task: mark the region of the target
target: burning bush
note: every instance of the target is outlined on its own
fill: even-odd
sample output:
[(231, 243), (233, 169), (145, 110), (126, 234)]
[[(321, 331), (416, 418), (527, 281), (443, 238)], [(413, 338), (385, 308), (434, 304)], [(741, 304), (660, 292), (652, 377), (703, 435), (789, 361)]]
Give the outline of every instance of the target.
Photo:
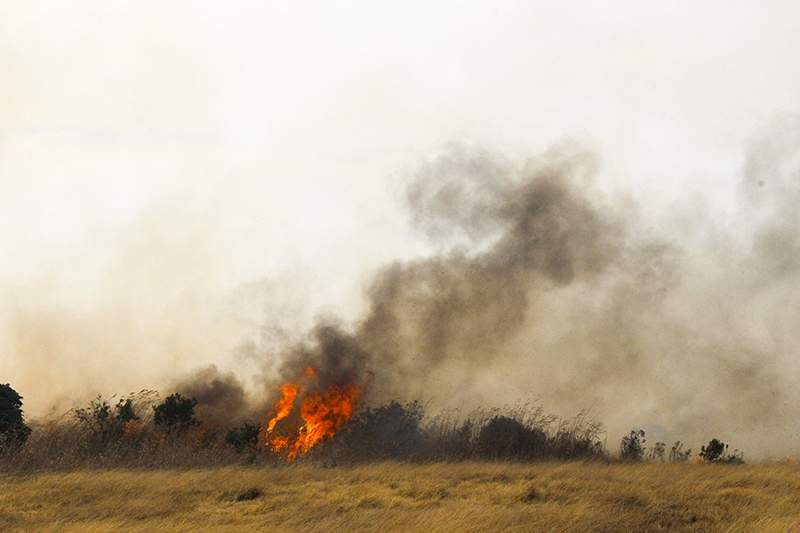
[(316, 372), (309, 366), (303, 370), (298, 383), (288, 382), (281, 387), (282, 395), (270, 411), (265, 421), (264, 441), (271, 450), (285, 456), (288, 461), (292, 461), (296, 456), (308, 453), (314, 445), (321, 441), (332, 438), (351, 418), (357, 411), (366, 387), (359, 387), (353, 383), (340, 384), (330, 383), (325, 391), (320, 388)]

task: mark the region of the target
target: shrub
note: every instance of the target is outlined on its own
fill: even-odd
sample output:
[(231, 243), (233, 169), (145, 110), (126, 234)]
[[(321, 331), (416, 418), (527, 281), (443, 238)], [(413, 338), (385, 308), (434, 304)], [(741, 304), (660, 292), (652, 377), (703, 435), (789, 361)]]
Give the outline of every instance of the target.
[(587, 411), (583, 410), (575, 417), (568, 420), (552, 418), (543, 420), (540, 427), (546, 428), (558, 419), (558, 425), (555, 434), (549, 438), (549, 444), (548, 457), (564, 460), (587, 459), (594, 459), (605, 457), (604, 444), (598, 439), (603, 430), (602, 424), (586, 420)]
[(707, 446), (702, 446), (701, 448), (700, 457), (709, 462), (719, 460), (725, 454), (726, 445), (717, 439), (712, 439)]
[(462, 420), (458, 409), (448, 409), (440, 412), (432, 418), (426, 420), (423, 432), (426, 438), (426, 448), (423, 454), (425, 459), (434, 460), (464, 460), (472, 456), (473, 450), (473, 443), (477, 433), (476, 425), (471, 417)]
[(104, 439), (121, 436), (127, 423), (134, 420), (139, 420), (139, 416), (135, 412), (132, 398), (121, 399), (113, 409), (102, 397), (98, 396), (95, 400), (91, 401), (87, 407), (74, 410), (75, 417), (89, 429), (94, 435)]
[(712, 439), (707, 446), (702, 446), (699, 456), (707, 462), (713, 462), (734, 463), (736, 464), (743, 463), (743, 453), (735, 450), (733, 454), (728, 454), (728, 446), (719, 440), (717, 439)]
[(421, 422), (424, 416), (424, 410), (421, 404), (416, 401), (403, 405), (396, 401), (376, 408), (365, 408), (352, 420), (336, 438), (340, 448), (346, 459), (353, 460), (395, 459), (408, 458), (417, 453), (422, 442)]
[(116, 417), (122, 424), (126, 424), (131, 421), (141, 419), (135, 412), (133, 402), (131, 398), (127, 398), (119, 401), (115, 407), (116, 413)]
[(495, 416), (480, 430), (476, 444), (477, 451), (480, 457), (491, 459), (531, 458), (544, 455), (547, 438), (545, 434), (541, 429), (528, 427), (516, 419), (505, 416)]
[(688, 460), (691, 455), (692, 451), (691, 449), (683, 451), (683, 443), (677, 440), (670, 450), (669, 459), (670, 462), (684, 462)]
[(24, 443), (27, 439), (31, 432), (30, 428), (24, 422), (22, 407), (22, 397), (8, 384), (0, 385), (0, 448), (6, 448), (10, 446), (17, 446)]
[(188, 398), (182, 397), (179, 393), (175, 393), (166, 398), (162, 403), (153, 407), (154, 413), (154, 423), (166, 429), (168, 433), (182, 433), (194, 426), (199, 425), (200, 422), (194, 417), (194, 409), (198, 402), (195, 398)]
[(94, 435), (102, 438), (107, 436), (110, 432), (112, 423), (111, 408), (107, 401), (103, 400), (99, 395), (94, 401), (93, 399), (87, 407), (76, 409), (74, 413), (76, 418), (90, 430)]
[(620, 459), (628, 461), (641, 461), (644, 457), (645, 432), (641, 430), (636, 431), (632, 430), (629, 435), (622, 438), (620, 445)]
[[(69, 410), (58, 422), (54, 421), (49, 424), (50, 437), (47, 443), (61, 450), (62, 458), (79, 462), (83, 461), (104, 463), (115, 458), (129, 457), (144, 443), (147, 424), (141, 421), (136, 410), (141, 408), (140, 402), (146, 398), (146, 391), (142, 391), (136, 398), (136, 404), (133, 398), (120, 399), (114, 407), (99, 395), (85, 407)], [(38, 448), (42, 445), (41, 439), (37, 439)]]
[(232, 446), (237, 453), (243, 453), (246, 449), (257, 450), (260, 436), (261, 429), (259, 425), (245, 422), (242, 426), (231, 428), (227, 433), (225, 441)]
[(457, 410), (445, 411), (429, 421), (424, 430), (426, 437), (425, 448), (422, 454), (426, 459), (437, 461), (444, 460), (462, 460), (472, 458), (527, 460), (544, 460), (548, 459), (569, 460), (600, 458), (605, 456), (604, 448), (598, 436), (602, 431), (602, 424), (587, 421), (585, 411), (570, 419), (563, 419), (553, 415), (545, 415), (542, 406), (528, 402), (498, 409), (477, 409), (469, 413), (465, 420), (459, 417)]
[(473, 452), (473, 437), (476, 430), (474, 422), (468, 418), (459, 428), (453, 428), (449, 434), (444, 432), (441, 427), (434, 430), (438, 433), (435, 444), (436, 451), (440, 453), (439, 457), (446, 459), (464, 459), (470, 457)]
[(648, 459), (651, 461), (658, 461), (663, 462), (665, 459), (666, 444), (663, 442), (657, 442), (653, 447), (648, 454)]

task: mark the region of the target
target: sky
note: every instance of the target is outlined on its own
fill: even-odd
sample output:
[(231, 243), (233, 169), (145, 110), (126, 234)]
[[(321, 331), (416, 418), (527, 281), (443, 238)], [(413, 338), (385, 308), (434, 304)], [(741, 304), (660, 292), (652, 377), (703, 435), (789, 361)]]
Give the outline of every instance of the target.
[[(174, 378), (211, 364), (240, 376), (250, 387), (278, 358), (269, 348), (298, 340), (320, 314), (357, 322), (367, 304), (363, 291), (382, 264), (435, 255), (438, 246), (414, 231), (402, 191), (421, 163), (452, 143), (489, 148), (518, 163), (569, 140), (589, 148), (597, 159), (597, 189), (636, 205), (643, 224), (658, 224), (668, 235), (675, 220), (696, 212), (736, 240), (741, 222), (740, 188), (754, 144), (800, 112), (800, 7), (789, 1), (428, 2), (154, 2), (46, 1), (31, 3), (0, 0), (0, 379), (21, 392), (29, 416), (57, 413), (95, 396), (169, 387)], [(257, 361), (247, 355), (257, 343), (266, 355)]]

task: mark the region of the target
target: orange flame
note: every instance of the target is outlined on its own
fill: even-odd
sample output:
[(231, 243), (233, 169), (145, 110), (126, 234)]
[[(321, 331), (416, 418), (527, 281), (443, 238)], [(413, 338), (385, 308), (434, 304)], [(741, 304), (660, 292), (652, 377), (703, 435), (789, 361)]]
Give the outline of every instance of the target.
[(277, 413), (269, 422), (268, 425), (267, 433), (271, 433), (276, 423), (290, 414), (293, 408), (293, 402), (298, 393), (297, 385), (293, 383), (287, 382), (281, 388), (283, 395), (274, 408)]
[[(282, 396), (270, 411), (273, 415), (266, 425), (265, 442), (273, 451), (286, 454), (287, 461), (291, 461), (299, 454), (305, 454), (317, 443), (323, 439), (333, 437), (344, 424), (355, 414), (366, 387), (360, 388), (353, 383), (342, 386), (332, 384), (323, 394), (316, 386), (313, 392), (306, 394), (306, 388), (294, 383), (288, 382), (281, 386)], [(276, 434), (276, 423), (292, 414), (298, 395), (302, 399), (300, 406), (300, 418), (302, 422), (289, 427), (287, 431)], [(316, 374), (310, 366), (302, 371), (308, 380), (316, 380)]]

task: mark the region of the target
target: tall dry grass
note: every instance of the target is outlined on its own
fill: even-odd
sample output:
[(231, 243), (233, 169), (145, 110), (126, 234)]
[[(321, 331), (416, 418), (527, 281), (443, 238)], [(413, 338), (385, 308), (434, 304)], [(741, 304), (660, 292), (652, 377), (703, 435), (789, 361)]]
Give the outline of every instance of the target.
[[(307, 458), (326, 465), (353, 464), (391, 459), (418, 462), (512, 459), (521, 461), (602, 459), (607, 456), (600, 439), (602, 427), (598, 424), (587, 420), (583, 413), (569, 421), (545, 414), (541, 406), (531, 403), (517, 404), (499, 409), (478, 409), (463, 415), (457, 411), (447, 411), (430, 416), (418, 401), (402, 405), (396, 401), (382, 406), (362, 409), (334, 438), (327, 438), (312, 449)], [(132, 418), (126, 419), (100, 397), (86, 408), (70, 410), (57, 420), (35, 425), (27, 442), (18, 448), (0, 451), (0, 472), (70, 471), (86, 468), (191, 468), (254, 464), (267, 465), (280, 463), (286, 458), (271, 451), (256, 420), (249, 428), (256, 430), (254, 441), (243, 442), (231, 441), (231, 434), (246, 435), (240, 428), (194, 424), (177, 430), (158, 425), (153, 418), (153, 407), (158, 401), (157, 392), (144, 391), (130, 398)]]
[(323, 468), (306, 463), (262, 468), (231, 467), (187, 470), (132, 471), (114, 470), (89, 470), (0, 477), (0, 530), (8, 532), (134, 532), (157, 531), (184, 532), (283, 531), (302, 532), (331, 531), (472, 532), (510, 531), (591, 532), (800, 532), (800, 469), (795, 463), (740, 465), (697, 464), (605, 463), (537, 463), (533, 464), (470, 462), (417, 465), (387, 462), (351, 467)]

